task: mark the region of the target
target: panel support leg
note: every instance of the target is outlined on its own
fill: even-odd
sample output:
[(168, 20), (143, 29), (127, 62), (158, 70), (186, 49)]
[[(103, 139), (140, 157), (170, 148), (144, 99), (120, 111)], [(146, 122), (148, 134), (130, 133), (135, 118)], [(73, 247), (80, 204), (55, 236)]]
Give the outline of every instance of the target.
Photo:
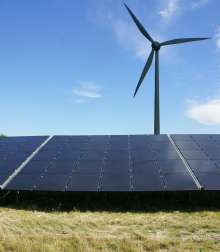
[(16, 191), (16, 203), (19, 204), (19, 191)]

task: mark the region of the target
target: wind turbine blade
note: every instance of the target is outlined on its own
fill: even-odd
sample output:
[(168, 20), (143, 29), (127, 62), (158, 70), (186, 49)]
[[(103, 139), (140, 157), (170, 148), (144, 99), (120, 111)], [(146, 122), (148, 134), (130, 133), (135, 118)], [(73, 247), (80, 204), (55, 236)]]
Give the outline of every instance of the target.
[(142, 82), (150, 67), (152, 63), (154, 53), (154, 49), (152, 49), (152, 50), (147, 61), (142, 73), (137, 86), (133, 97), (134, 98)]
[(166, 45), (177, 44), (181, 43), (190, 42), (201, 40), (212, 39), (210, 38), (187, 38), (185, 39), (176, 39), (168, 41), (161, 43), (160, 42), (160, 46)]
[(124, 4), (131, 16), (136, 24), (140, 31), (147, 39), (153, 43), (153, 40), (141, 24), (131, 11), (128, 7)]

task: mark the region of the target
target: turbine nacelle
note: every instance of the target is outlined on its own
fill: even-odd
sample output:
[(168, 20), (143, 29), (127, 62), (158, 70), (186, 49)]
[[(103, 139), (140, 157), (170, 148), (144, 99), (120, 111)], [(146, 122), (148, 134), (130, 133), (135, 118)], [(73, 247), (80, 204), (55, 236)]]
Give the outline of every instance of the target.
[(155, 41), (154, 41), (151, 46), (154, 50), (158, 51), (160, 48), (161, 47), (159, 42)]

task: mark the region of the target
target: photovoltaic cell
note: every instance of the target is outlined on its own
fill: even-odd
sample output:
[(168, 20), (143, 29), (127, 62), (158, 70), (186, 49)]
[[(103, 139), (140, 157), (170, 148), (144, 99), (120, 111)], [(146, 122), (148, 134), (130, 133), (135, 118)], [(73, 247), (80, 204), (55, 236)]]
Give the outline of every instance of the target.
[(9, 137), (0, 137), (0, 145), (1, 145), (7, 142), (13, 138)]
[(190, 136), (195, 140), (199, 140), (208, 141), (213, 140), (208, 136), (210, 135), (200, 134), (191, 134)]
[(79, 150), (77, 151), (82, 151), (86, 144), (86, 141), (85, 143), (83, 142), (67, 142), (65, 146), (64, 145), (63, 150), (67, 151), (70, 150), (75, 151)]
[(100, 191), (131, 191), (131, 187), (130, 180), (131, 182), (130, 176), (129, 174), (103, 174), (101, 184)]
[(11, 173), (6, 174), (8, 173), (1, 173), (0, 176), (0, 185), (3, 185), (6, 180), (8, 179), (11, 174)]
[(162, 142), (158, 141), (154, 141), (156, 142), (152, 142), (152, 145), (153, 149), (159, 149), (157, 150), (162, 149), (168, 149), (175, 150), (175, 149), (172, 143), (167, 141), (160, 141)]
[(81, 154), (81, 151), (61, 151), (57, 157), (56, 156), (56, 160), (62, 160), (66, 161), (64, 160), (70, 160), (68, 161), (73, 160), (78, 160)]
[(184, 158), (188, 160), (189, 159), (199, 159), (197, 160), (204, 159), (208, 159), (208, 156), (201, 150), (181, 150), (182, 154), (183, 154)]
[(5, 144), (0, 147), (0, 151), (13, 151), (19, 147), (22, 143), (16, 143), (18, 142), (11, 143), (9, 142)]
[(101, 172), (102, 167), (103, 163), (103, 161), (102, 160), (94, 161), (82, 161), (80, 160), (75, 170), (75, 173), (88, 174), (100, 174)]
[(64, 191), (66, 184), (67, 184), (70, 177), (70, 175), (68, 174), (45, 174), (41, 180), (39, 182), (34, 190), (37, 189), (35, 190), (52, 191)]
[(69, 140), (68, 142), (87, 142), (87, 141), (89, 138), (89, 136), (72, 136)]
[(123, 141), (128, 142), (128, 136), (126, 135), (110, 135), (109, 141), (114, 141), (118, 142)]
[(8, 160), (23, 160), (23, 161), (27, 159), (30, 155), (32, 155), (33, 152), (31, 151), (16, 151), (14, 152), (5, 159)]
[(37, 183), (41, 176), (40, 174), (17, 174), (6, 186), (4, 189), (7, 190), (32, 190), (35, 184)]
[(73, 174), (73, 175), (66, 190), (69, 191), (97, 191), (98, 189), (99, 182), (100, 176), (100, 174)]
[(205, 190), (220, 190), (220, 173), (196, 173), (196, 175), (199, 181)]
[(92, 151), (100, 150), (104, 151), (106, 148), (107, 142), (89, 142), (86, 146), (85, 150), (87, 151), (88, 150), (94, 150)]
[(154, 150), (156, 157), (159, 160), (169, 160), (176, 159), (180, 159), (180, 157), (176, 150)]
[(24, 143), (24, 144), (20, 146), (18, 150), (21, 151), (21, 150), (28, 151), (32, 151), (34, 152), (40, 145), (40, 143), (38, 142), (28, 142)]
[(208, 135), (216, 141), (220, 141), (220, 134), (210, 134)]
[(43, 174), (47, 169), (51, 163), (51, 161), (31, 161), (33, 160), (29, 161), (20, 171), (19, 174), (23, 173), (32, 174)]
[(129, 161), (106, 161), (104, 167), (103, 173), (107, 173), (111, 174), (115, 173), (116, 174), (130, 174), (130, 172)]
[(108, 150), (128, 150), (128, 142), (109, 142), (108, 145)]
[(141, 141), (139, 142), (145, 141), (149, 142), (149, 139), (147, 135), (129, 135), (129, 138), (130, 142), (139, 141), (137, 142)]
[(35, 142), (42, 143), (48, 139), (50, 137), (48, 136), (33, 136), (28, 140), (28, 144), (29, 143)]
[(220, 170), (220, 160), (213, 160), (214, 162), (218, 167)]
[(103, 151), (84, 151), (82, 155), (81, 160), (103, 160), (104, 158), (104, 156), (105, 152)]
[(2, 161), (0, 164), (0, 173), (10, 173), (10, 174), (14, 172), (14, 171), (18, 169), (18, 168), (22, 163), (22, 161)]
[(89, 143), (92, 142), (107, 142), (107, 141), (109, 137), (108, 135), (94, 135), (90, 137), (89, 142)]
[(108, 150), (106, 156), (106, 161), (109, 160), (129, 160), (129, 152), (124, 150), (120, 150), (112, 151)]
[(160, 174), (133, 174), (133, 185), (134, 191), (165, 191), (165, 189)]
[(130, 142), (130, 148), (134, 150), (137, 149), (141, 150), (142, 149), (150, 149), (150, 150), (152, 149), (151, 145), (149, 141), (147, 143), (147, 141), (145, 142)]
[(1, 161), (7, 157), (7, 156), (11, 154), (11, 151), (0, 151), (0, 161)]
[(155, 173), (159, 173), (159, 170), (157, 164), (155, 160), (142, 160), (140, 161), (132, 161), (132, 174), (138, 174)]
[(30, 136), (25, 136), (21, 137), (15, 137), (9, 141), (11, 142), (9, 143), (13, 143), (16, 142), (21, 143), (26, 142), (29, 138), (30, 140)]
[(151, 142), (158, 141), (170, 141), (167, 135), (165, 134), (162, 134), (158, 135), (149, 135), (150, 140)]
[(220, 159), (220, 150), (205, 150), (205, 153), (212, 159)]
[(71, 136), (53, 136), (48, 142), (48, 143), (53, 142), (61, 142), (65, 143), (70, 137)]
[(51, 160), (51, 161), (57, 156), (59, 152), (57, 151), (41, 151), (41, 150), (32, 158), (33, 162), (35, 160), (44, 161)]
[(190, 135), (182, 134), (172, 134), (170, 135), (173, 140), (176, 141), (192, 141), (192, 137), (191, 139)]
[(131, 150), (131, 160), (155, 160), (155, 158), (152, 150)]
[(194, 172), (220, 172), (220, 168), (219, 170), (216, 165), (210, 160), (188, 160), (187, 162)]
[(47, 174), (68, 174), (70, 175), (73, 171), (76, 165), (77, 161), (59, 161), (55, 160), (51, 165), (47, 171)]
[(183, 149), (189, 150), (193, 150), (193, 149), (197, 150), (201, 150), (201, 148), (192, 140), (190, 141), (175, 141), (175, 143), (180, 150), (185, 150)]
[(191, 173), (164, 173), (163, 176), (167, 190), (179, 191), (182, 190), (199, 190), (195, 182), (190, 174)]
[(160, 169), (162, 173), (185, 173), (189, 172), (182, 160), (159, 160), (158, 162)]
[(61, 150), (61, 149), (64, 145), (64, 143), (60, 142), (53, 142), (55, 143), (50, 142), (49, 144), (49, 142), (41, 148), (41, 151), (57, 151)]
[(212, 149), (216, 149), (220, 150), (220, 145), (218, 144), (214, 141), (199, 141), (201, 140), (197, 141), (197, 144), (204, 150)]

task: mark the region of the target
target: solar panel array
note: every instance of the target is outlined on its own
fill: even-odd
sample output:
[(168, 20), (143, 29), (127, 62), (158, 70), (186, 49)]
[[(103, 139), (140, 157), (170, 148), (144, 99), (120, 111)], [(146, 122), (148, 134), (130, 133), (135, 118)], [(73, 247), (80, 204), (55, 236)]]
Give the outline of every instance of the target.
[[(170, 140), (167, 135), (106, 135), (96, 136), (53, 136), (10, 181), (3, 189), (8, 190), (32, 190), (55, 191), (153, 191), (178, 190), (199, 190), (199, 187)], [(23, 151), (27, 151), (22, 148)]]
[(189, 135), (171, 135), (171, 137), (180, 151), (200, 183), (205, 190), (220, 190), (220, 135), (216, 135), (212, 134), (208, 135), (202, 134), (193, 134)]
[(31, 136), (27, 136), (23, 137), (0, 137), (0, 185), (1, 185), (10, 178), (11, 175), (30, 157), (33, 153), (49, 136), (37, 136), (29, 137)]

